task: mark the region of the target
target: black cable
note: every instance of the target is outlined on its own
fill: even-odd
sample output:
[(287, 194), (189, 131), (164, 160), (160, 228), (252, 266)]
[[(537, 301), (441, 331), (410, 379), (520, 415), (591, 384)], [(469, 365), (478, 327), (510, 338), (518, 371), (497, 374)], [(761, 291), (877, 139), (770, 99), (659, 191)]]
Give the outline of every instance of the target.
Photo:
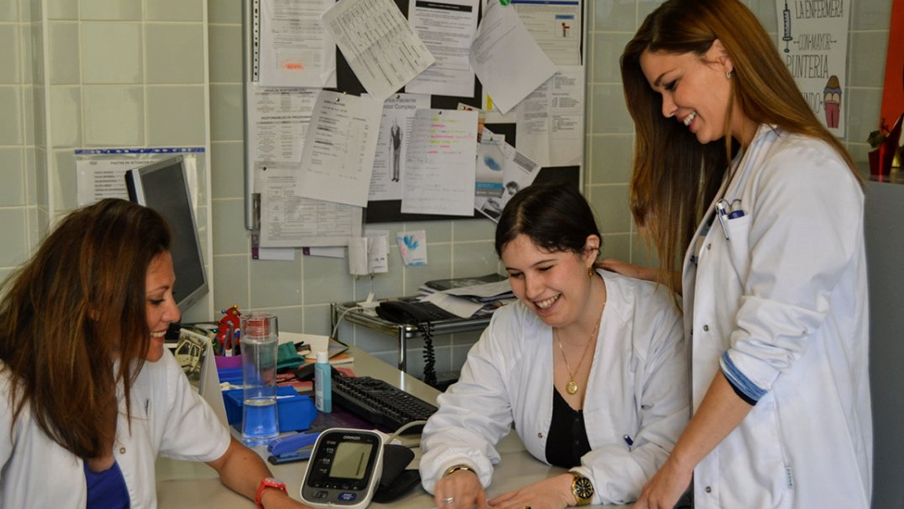
[(432, 387), (436, 387), (437, 381), (435, 367), (435, 354), (433, 342), (432, 324), (429, 322), (420, 322), (415, 325), (424, 338), (423, 357), (425, 362), (424, 367), (424, 382)]

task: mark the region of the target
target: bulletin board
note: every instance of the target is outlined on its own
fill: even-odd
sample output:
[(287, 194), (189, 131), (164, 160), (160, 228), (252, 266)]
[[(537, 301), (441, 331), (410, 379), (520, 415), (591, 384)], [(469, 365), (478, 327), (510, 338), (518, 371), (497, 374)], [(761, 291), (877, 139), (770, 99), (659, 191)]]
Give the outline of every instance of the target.
[[(243, 95), (244, 99), (245, 183), (245, 221), (247, 230), (256, 230), (260, 229), (260, 196), (255, 192), (254, 173), (255, 164), (261, 164), (253, 158), (250, 148), (251, 139), (261, 134), (256, 132), (252, 118), (253, 95), (259, 87), (261, 23), (261, 0), (244, 0), (243, 10), (244, 86)], [(585, 0), (553, 0), (546, 3), (548, 9), (555, 9), (557, 4), (578, 10), (580, 17), (579, 25), (581, 117), (577, 119), (571, 118), (568, 123), (570, 129), (578, 131), (580, 147), (579, 154), (565, 164), (544, 164), (538, 173), (533, 183), (555, 183), (580, 187), (583, 163), (584, 122), (583, 117), (586, 33), (586, 13)], [(364, 223), (371, 223), (478, 218), (487, 219), (485, 215), (476, 210), (471, 217), (401, 213), (401, 200), (369, 201), (363, 213)], [(365, 89), (340, 51), (336, 47), (336, 87), (327, 89), (354, 95), (366, 93)], [(479, 109), (485, 108), (483, 88), (479, 79), (475, 79), (473, 97), (459, 97), (436, 95), (430, 95), (430, 108), (456, 110), (463, 104)], [(506, 142), (518, 149), (519, 123), (513, 113), (503, 116), (488, 114), (485, 126), (495, 134), (503, 134)], [(409, 11), (409, 1), (420, 3), (424, 0), (393, 0), (406, 17)], [(538, 4), (524, 0), (524, 4)], [(518, 4), (520, 0), (513, 0), (512, 4)], [(554, 142), (550, 133), (550, 145)]]

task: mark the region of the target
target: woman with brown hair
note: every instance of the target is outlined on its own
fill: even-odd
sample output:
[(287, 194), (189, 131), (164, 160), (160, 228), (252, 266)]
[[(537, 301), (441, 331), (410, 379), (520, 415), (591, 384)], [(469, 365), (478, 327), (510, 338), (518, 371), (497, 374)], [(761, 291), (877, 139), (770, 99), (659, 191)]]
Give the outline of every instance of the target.
[(47, 237), (31, 260), (5, 281), (0, 307), (0, 391), (6, 403), (0, 417), (0, 507), (152, 507), (156, 505), (155, 457), (159, 455), (206, 462), (217, 470), (224, 485), (258, 502), (259, 507), (304, 507), (290, 500), (283, 489), (270, 489), (269, 472), (261, 458), (232, 438), (206, 403), (191, 388), (172, 354), (164, 348), (164, 335), (170, 323), (181, 317), (173, 299), (174, 276), (170, 251), (170, 234), (164, 219), (153, 210), (121, 200), (108, 199), (73, 212)]
[[(621, 66), (626, 100), (637, 129), (631, 193), (634, 217), (660, 254), (659, 271), (608, 261), (608, 268), (662, 282), (682, 293), (686, 333), (689, 343), (693, 416), (666, 463), (646, 486), (635, 508), (671, 508), (692, 481), (696, 508), (868, 507), (870, 502), (872, 441), (868, 370), (868, 317), (863, 228), (863, 196), (859, 174), (846, 151), (813, 115), (770, 38), (751, 11), (737, 0), (668, 0), (648, 16), (621, 56)], [(682, 273), (674, 271), (676, 259), (685, 251)]]

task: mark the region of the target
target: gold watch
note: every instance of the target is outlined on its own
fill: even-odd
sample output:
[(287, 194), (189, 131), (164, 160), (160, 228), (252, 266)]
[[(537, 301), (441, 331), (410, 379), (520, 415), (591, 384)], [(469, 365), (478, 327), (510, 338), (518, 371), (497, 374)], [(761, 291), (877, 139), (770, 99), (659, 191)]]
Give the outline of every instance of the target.
[(575, 498), (576, 502), (575, 506), (580, 506), (589, 505), (593, 498), (594, 492), (594, 488), (590, 479), (576, 472), (569, 472), (573, 477), (571, 487), (571, 491)]

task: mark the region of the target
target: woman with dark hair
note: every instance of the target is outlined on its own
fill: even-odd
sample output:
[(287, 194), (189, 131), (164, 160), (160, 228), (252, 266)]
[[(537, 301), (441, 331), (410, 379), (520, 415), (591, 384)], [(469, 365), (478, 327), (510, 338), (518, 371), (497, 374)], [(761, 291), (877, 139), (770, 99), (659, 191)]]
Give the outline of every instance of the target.
[[(866, 508), (870, 507), (872, 438), (868, 362), (868, 313), (863, 228), (863, 197), (859, 173), (839, 141), (824, 128), (808, 106), (770, 37), (751, 11), (738, 0), (668, 0), (648, 16), (624, 51), (621, 64), (626, 100), (637, 130), (631, 191), (634, 217), (660, 254), (660, 268), (646, 270), (611, 262), (604, 266), (664, 282), (683, 295), (683, 308), (691, 355), (691, 387), (694, 415), (665, 465), (647, 485), (635, 508), (671, 508), (692, 481), (696, 508)], [(686, 251), (681, 274), (674, 270), (679, 254)]]
[(206, 462), (220, 474), (224, 485), (268, 508), (305, 506), (290, 500), (283, 489), (270, 489), (269, 470), (256, 454), (233, 439), (207, 404), (193, 391), (172, 354), (163, 346), (167, 326), (181, 317), (173, 299), (174, 276), (170, 248), (171, 236), (164, 219), (155, 211), (123, 200), (107, 199), (68, 214), (42, 244), (33, 257), (4, 283), (0, 312), (0, 391), (7, 407), (0, 411), (0, 507), (70, 507), (75, 508), (156, 507), (155, 457), (159, 455)]
[(487, 507), (485, 489), (490, 485), (494, 465), (501, 459), (494, 446), (514, 426), (530, 454), (544, 462), (570, 471), (489, 500), (491, 506), (501, 508), (553, 508), (589, 504), (622, 504), (635, 500), (645, 482), (665, 460), (688, 417), (685, 352), (680, 317), (668, 291), (653, 284), (593, 268), (602, 242), (589, 203), (572, 187), (534, 185), (519, 192), (507, 203), (496, 229), (496, 249), (503, 262), (518, 301), (496, 311), (487, 329), (470, 351), (459, 381), (438, 397), (439, 411), (430, 418), (423, 431), (420, 470), (424, 487), (434, 495), (438, 509)]

